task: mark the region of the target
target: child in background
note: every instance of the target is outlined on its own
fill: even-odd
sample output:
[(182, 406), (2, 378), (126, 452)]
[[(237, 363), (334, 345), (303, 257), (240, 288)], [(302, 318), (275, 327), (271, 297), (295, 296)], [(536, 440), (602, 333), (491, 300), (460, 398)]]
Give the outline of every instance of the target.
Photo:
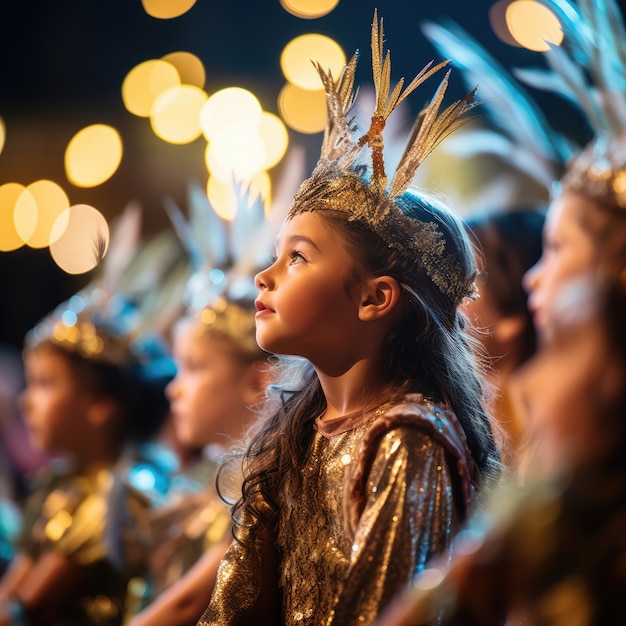
[[(121, 624), (124, 616), (127, 584), (132, 576), (144, 574), (145, 536), (139, 521), (148, 501), (121, 479), (117, 464), (129, 445), (150, 437), (159, 427), (168, 409), (163, 389), (172, 375), (157, 359), (157, 344), (146, 334), (135, 334), (138, 329), (133, 323), (143, 319), (139, 309), (126, 302), (122, 293), (104, 292), (102, 275), (96, 284), (75, 295), (31, 330), (25, 340), (26, 387), (20, 400), (32, 440), (45, 451), (63, 455), (63, 461), (46, 469), (39, 486), (26, 501), (20, 550), (0, 583), (0, 624), (60, 625)], [(119, 283), (112, 276), (123, 269), (113, 241), (106, 264), (111, 271), (103, 273), (109, 288)], [(125, 237), (128, 223), (118, 224)], [(133, 256), (125, 251), (125, 261)]]
[(182, 446), (202, 448), (201, 455), (187, 464), (174, 480), (166, 503), (151, 512), (152, 542), (150, 558), (155, 600), (130, 621), (129, 626), (187, 625), (197, 622), (210, 598), (218, 565), (232, 538), (230, 510), (217, 492), (215, 482), (217, 470), (226, 450), (243, 439), (256, 415), (254, 407), (262, 399), (269, 375), (268, 354), (260, 349), (255, 339), (254, 276), (252, 269), (269, 260), (279, 222), (276, 215), (266, 221), (261, 201), (252, 202), (246, 193), (240, 196), (233, 223), (227, 223), (214, 213), (202, 190), (191, 188), (189, 226), (179, 211), (169, 205), (169, 210), (195, 265), (184, 296), (188, 311), (175, 325), (173, 332), (173, 350), (178, 372), (167, 388), (175, 437)]
[(478, 281), (478, 299), (467, 301), (467, 313), (478, 330), (478, 336), (491, 363), (488, 374), (495, 396), (493, 412), (502, 432), (506, 434), (503, 458), (504, 465), (515, 468), (518, 464), (525, 439), (525, 427), (519, 395), (511, 379), (517, 369), (534, 354), (537, 344), (536, 330), (527, 303), (527, 294), (522, 283), (523, 276), (538, 260), (541, 254), (544, 213), (538, 210), (510, 210), (467, 219), (467, 225), (471, 236), (478, 244), (478, 264), (481, 269)]
[[(401, 86), (390, 92), (388, 60), (382, 60), (382, 30), (375, 15), (372, 36), (377, 103), (370, 130), (361, 140), (354, 137), (346, 114), (351, 106), (356, 57), (349, 63), (338, 85), (319, 68), (327, 94), (330, 118), (320, 160), (311, 177), (301, 185), (281, 231), (275, 263), (257, 275), (257, 341), (266, 351), (298, 357), (301, 379), (286, 365), (285, 377), (243, 459), (244, 478), (243, 495), (234, 508), (235, 538), (221, 563), (216, 588), (199, 625), (258, 624), (370, 624), (396, 591), (413, 579), (430, 556), (446, 551), (456, 530), (472, 506), (475, 491), (498, 466), (497, 453), (482, 401), (482, 387), (458, 306), (474, 292), (475, 267), (472, 250), (460, 222), (421, 193), (406, 191), (418, 165), (439, 141), (464, 121), (458, 118), (470, 108), (471, 96), (450, 106), (442, 119), (437, 116), (448, 77), (427, 109), (387, 192), (381, 131), (394, 106), (440, 67), (424, 70), (400, 96)], [(373, 170), (367, 175), (354, 161), (366, 142), (372, 149)]]

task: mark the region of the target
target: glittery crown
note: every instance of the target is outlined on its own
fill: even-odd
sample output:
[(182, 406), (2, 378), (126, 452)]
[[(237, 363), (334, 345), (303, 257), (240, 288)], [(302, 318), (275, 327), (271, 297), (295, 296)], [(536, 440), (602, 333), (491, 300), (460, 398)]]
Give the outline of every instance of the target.
[(598, 136), (573, 160), (561, 182), (563, 189), (578, 192), (608, 208), (626, 210), (626, 134), (612, 137)]
[[(447, 65), (448, 60), (433, 66), (432, 62), (426, 65), (406, 88), (402, 79), (391, 89), (391, 65), (389, 52), (383, 55), (383, 28), (375, 11), (371, 39), (373, 76), (376, 98), (376, 103), (369, 130), (360, 136), (348, 114), (355, 100), (354, 79), (358, 55), (354, 55), (345, 68), (338, 82), (318, 64), (316, 65), (326, 93), (328, 116), (320, 158), (310, 177), (300, 186), (288, 215), (289, 219), (303, 212), (325, 209), (347, 213), (350, 221), (357, 221), (367, 226), (388, 245), (415, 259), (440, 291), (456, 303), (474, 293), (473, 276), (466, 276), (457, 259), (446, 253), (446, 241), (436, 222), (423, 222), (405, 214), (396, 201), (409, 187), (419, 166), (439, 143), (458, 128), (474, 118), (461, 117), (474, 107), (474, 91), (440, 111), (449, 80), (449, 70), (444, 76), (430, 103), (417, 118), (406, 148), (389, 186), (384, 167), (384, 143), (382, 133), (389, 115), (408, 95), (431, 76)], [(371, 171), (367, 177), (360, 175), (364, 165), (355, 166), (357, 158), (366, 145), (371, 150)]]
[(182, 251), (173, 236), (157, 235), (140, 246), (140, 213), (138, 207), (128, 206), (112, 228), (109, 250), (99, 266), (96, 278), (87, 286), (59, 305), (25, 335), (25, 349), (32, 349), (44, 343), (50, 343), (86, 359), (125, 368), (134, 368), (142, 378), (166, 378), (173, 375), (173, 364), (155, 330), (170, 313), (187, 275), (186, 264), (182, 263)]

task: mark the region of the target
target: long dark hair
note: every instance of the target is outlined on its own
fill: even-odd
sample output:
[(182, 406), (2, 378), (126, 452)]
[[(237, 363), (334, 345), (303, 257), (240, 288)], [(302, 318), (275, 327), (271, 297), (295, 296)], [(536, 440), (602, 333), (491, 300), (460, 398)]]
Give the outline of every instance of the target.
[[(444, 402), (452, 408), (463, 427), (471, 453), (483, 475), (491, 474), (499, 465), (499, 458), (488, 417), (482, 403), (483, 392), (479, 372), (465, 327), (466, 321), (456, 303), (438, 289), (414, 255), (388, 246), (366, 226), (356, 221), (350, 221), (346, 213), (322, 209), (319, 214), (343, 239), (353, 261), (351, 280), (360, 281), (369, 276), (392, 276), (405, 288), (405, 317), (388, 337), (384, 353), (387, 359), (387, 375), (386, 386), (379, 403), (402, 398), (407, 392), (419, 392), (437, 402)], [(313, 422), (325, 409), (326, 401), (318, 378), (311, 365), (301, 359), (279, 360), (285, 382), (270, 389), (266, 409), (269, 416), (261, 422), (260, 430), (254, 435), (243, 459), (244, 475), (243, 494), (234, 507), (233, 519), (242, 524), (242, 514), (246, 512), (258, 520), (268, 521), (278, 509), (276, 495), (284, 490), (293, 494), (300, 485), (300, 473), (313, 433)], [(475, 272), (473, 251), (460, 220), (411, 193), (406, 193), (395, 201), (404, 213), (422, 222), (434, 222), (444, 236), (446, 261), (456, 260), (465, 276), (471, 278)], [(258, 507), (259, 501), (269, 506)]]

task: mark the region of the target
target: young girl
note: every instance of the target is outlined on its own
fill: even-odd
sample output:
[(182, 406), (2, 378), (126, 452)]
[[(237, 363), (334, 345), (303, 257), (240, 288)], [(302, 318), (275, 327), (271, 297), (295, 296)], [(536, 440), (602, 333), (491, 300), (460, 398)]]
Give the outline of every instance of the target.
[[(473, 294), (475, 270), (471, 248), (458, 221), (420, 195), (405, 191), (418, 164), (449, 127), (435, 115), (443, 96), (443, 87), (423, 115), (423, 123), (398, 170), (388, 193), (382, 163), (382, 128), (401, 91), (396, 88), (389, 103), (388, 61), (382, 66), (382, 35), (375, 15), (372, 38), (377, 104), (372, 127), (361, 142), (352, 136), (346, 115), (351, 103), (355, 58), (348, 66), (338, 86), (320, 70), (328, 97), (330, 118), (321, 161), (297, 193), (279, 239), (276, 262), (257, 276), (257, 342), (267, 351), (304, 358), (301, 383), (292, 377), (276, 389), (276, 407), (252, 440), (244, 459), (243, 495), (234, 507), (235, 539), (222, 561), (214, 594), (200, 624), (370, 624), (394, 592), (410, 581), (431, 555), (444, 551), (472, 504), (475, 489), (497, 464), (491, 429), (481, 403), (481, 389), (458, 308), (465, 297)], [(365, 141), (373, 147), (373, 168), (369, 180), (351, 166)], [(452, 124), (470, 106), (465, 100), (449, 107), (447, 120)], [(433, 72), (422, 72), (400, 99)]]
[(123, 308), (121, 294), (106, 296), (98, 283), (73, 296), (42, 321), (25, 338), (26, 387), (20, 400), (31, 438), (39, 447), (64, 459), (47, 470), (26, 503), (19, 551), (0, 583), (0, 625), (121, 624), (124, 616), (127, 585), (132, 576), (144, 574), (145, 534), (139, 521), (148, 501), (123, 481), (117, 463), (130, 443), (150, 437), (162, 421), (168, 407), (164, 393), (170, 370), (158, 368), (156, 344), (145, 334), (132, 337), (130, 322), (143, 317), (128, 301)]

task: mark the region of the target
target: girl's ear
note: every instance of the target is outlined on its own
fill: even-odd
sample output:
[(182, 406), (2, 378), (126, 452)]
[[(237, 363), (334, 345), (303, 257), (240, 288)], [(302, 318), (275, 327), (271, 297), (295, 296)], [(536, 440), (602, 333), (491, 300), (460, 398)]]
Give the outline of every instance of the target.
[(359, 319), (363, 321), (372, 321), (380, 319), (388, 315), (395, 307), (401, 295), (401, 289), (397, 281), (392, 276), (379, 276), (366, 281), (361, 289), (361, 295), (359, 307)]
[(117, 408), (116, 402), (109, 398), (94, 399), (87, 410), (87, 419), (90, 424), (95, 427), (101, 427), (109, 421), (115, 415)]

